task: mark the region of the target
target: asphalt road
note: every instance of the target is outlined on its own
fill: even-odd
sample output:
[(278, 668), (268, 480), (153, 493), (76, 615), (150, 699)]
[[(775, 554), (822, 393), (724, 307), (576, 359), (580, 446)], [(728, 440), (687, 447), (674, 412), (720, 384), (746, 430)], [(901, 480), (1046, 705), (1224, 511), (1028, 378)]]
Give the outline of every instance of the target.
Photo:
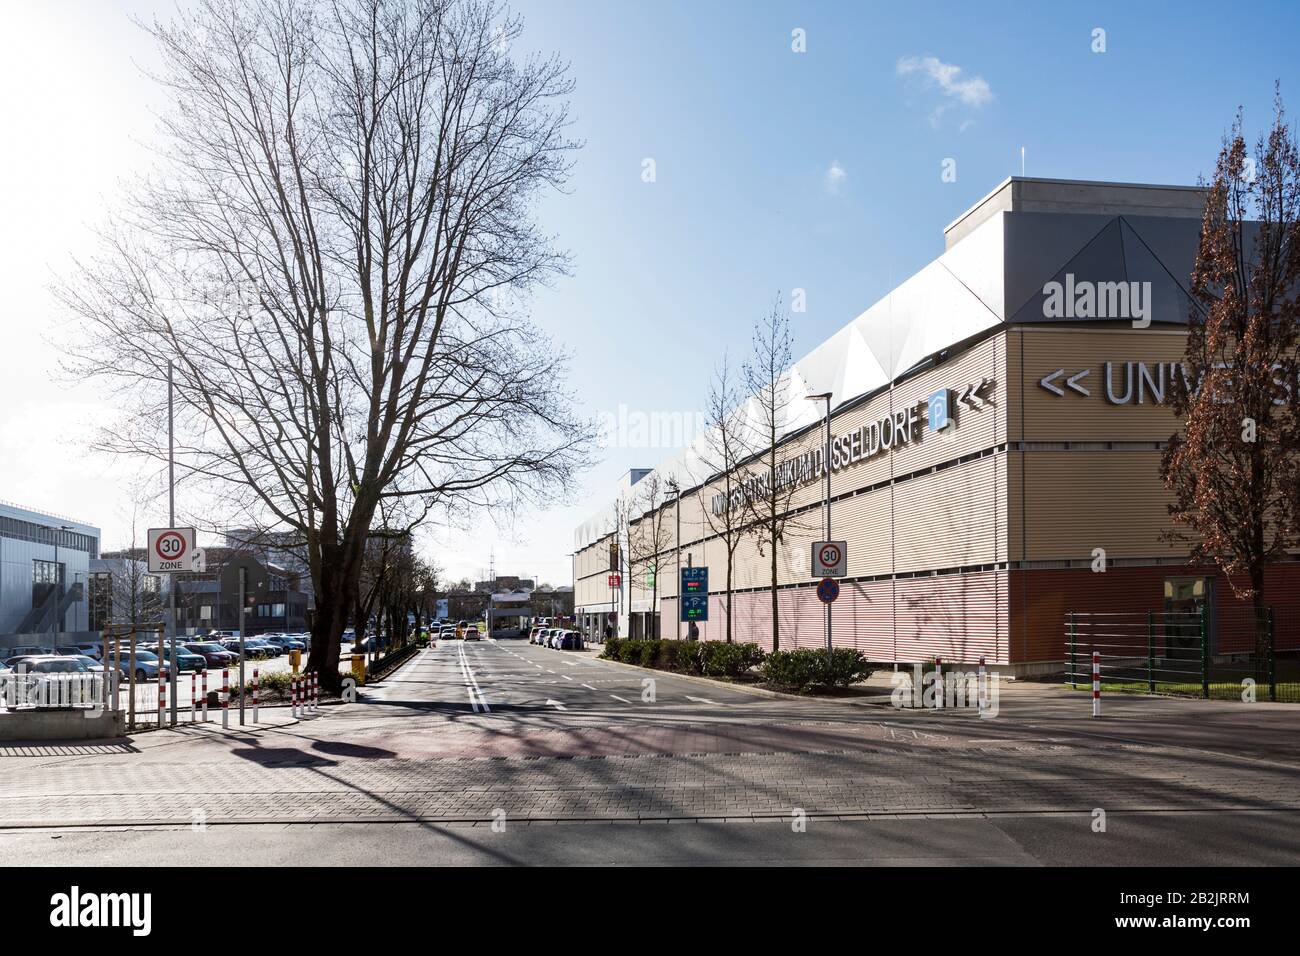
[(1131, 698), (1107, 700), (1105, 720), (1091, 720), (1088, 697), (1051, 687), (1021, 685), (1003, 690), (998, 717), (984, 721), (972, 712), (898, 710), (888, 706), (888, 683), (868, 705), (767, 697), (513, 641), (441, 642), (350, 705), (328, 708), (309, 721), (223, 733), (213, 726), (183, 727), (105, 746), (0, 748), (0, 797), (0, 863), (289, 863), (678, 864), (689, 863), (966, 864), (1294, 864), (1300, 860), (1300, 707)]

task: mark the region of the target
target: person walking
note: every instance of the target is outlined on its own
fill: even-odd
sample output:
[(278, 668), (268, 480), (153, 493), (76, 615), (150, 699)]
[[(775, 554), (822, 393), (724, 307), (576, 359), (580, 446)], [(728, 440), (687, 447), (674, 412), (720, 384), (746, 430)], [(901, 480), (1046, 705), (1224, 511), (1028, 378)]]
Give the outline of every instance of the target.
[(695, 621), (691, 621), (688, 630), (688, 640), (695, 641), (699, 641), (699, 630), (698, 625)]

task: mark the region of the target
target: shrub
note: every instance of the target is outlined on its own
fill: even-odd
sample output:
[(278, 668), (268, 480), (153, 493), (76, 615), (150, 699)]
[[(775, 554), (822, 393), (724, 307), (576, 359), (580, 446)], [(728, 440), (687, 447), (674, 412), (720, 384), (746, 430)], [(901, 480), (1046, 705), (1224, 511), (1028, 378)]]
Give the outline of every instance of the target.
[(736, 678), (763, 660), (763, 651), (755, 644), (748, 644), (717, 642), (706, 642), (699, 645), (698, 664), (700, 672), (706, 676)]
[(827, 686), (846, 687), (864, 680), (873, 672), (874, 667), (859, 650), (839, 648), (833, 650), (829, 656), (825, 650), (808, 648), (786, 651), (777, 651), (767, 656), (763, 664), (763, 675), (768, 682), (802, 692), (813, 686)]

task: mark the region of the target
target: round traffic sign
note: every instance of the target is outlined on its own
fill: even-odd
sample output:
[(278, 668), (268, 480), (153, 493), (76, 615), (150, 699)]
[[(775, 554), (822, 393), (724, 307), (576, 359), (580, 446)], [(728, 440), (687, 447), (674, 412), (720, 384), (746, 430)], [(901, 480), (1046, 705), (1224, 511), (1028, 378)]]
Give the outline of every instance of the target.
[(816, 591), (818, 598), (824, 603), (828, 604), (834, 602), (840, 594), (840, 586), (836, 580), (828, 577), (823, 579), (818, 585)]
[(823, 565), (832, 567), (838, 565), (841, 560), (841, 552), (838, 544), (826, 544), (819, 550), (819, 559)]
[(184, 535), (175, 531), (168, 531), (160, 534), (155, 543), (155, 550), (159, 558), (165, 561), (174, 561), (183, 558), (187, 549), (187, 541)]

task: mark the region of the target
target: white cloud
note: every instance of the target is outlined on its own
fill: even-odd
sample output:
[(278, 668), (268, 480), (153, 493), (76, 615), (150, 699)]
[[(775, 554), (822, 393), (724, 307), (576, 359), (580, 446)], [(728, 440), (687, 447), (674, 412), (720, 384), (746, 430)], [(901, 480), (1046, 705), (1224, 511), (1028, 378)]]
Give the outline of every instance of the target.
[(913, 56), (899, 58), (895, 72), (900, 76), (919, 75), (927, 87), (937, 87), (943, 95), (954, 102), (942, 103), (929, 114), (930, 125), (937, 126), (942, 114), (955, 103), (974, 108), (980, 108), (991, 102), (994, 96), (989, 84), (980, 76), (963, 76), (964, 70), (958, 65), (945, 63), (933, 56), (919, 57)]
[(838, 192), (841, 185), (847, 177), (847, 172), (837, 160), (832, 160), (824, 175), (824, 183), (827, 191), (833, 194)]

